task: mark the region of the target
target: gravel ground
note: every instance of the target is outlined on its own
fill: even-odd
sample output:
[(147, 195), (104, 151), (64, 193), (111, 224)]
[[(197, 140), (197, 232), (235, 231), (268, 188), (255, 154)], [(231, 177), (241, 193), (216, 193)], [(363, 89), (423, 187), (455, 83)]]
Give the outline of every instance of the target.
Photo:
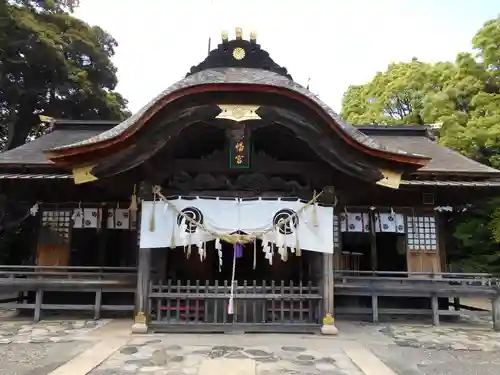
[(0, 345), (0, 375), (46, 375), (85, 350), (90, 347), (93, 343), (80, 341), (81, 342), (56, 343), (34, 344), (16, 344)]
[(393, 344), (391, 345), (369, 345), (369, 347), (378, 358), (391, 368), (399, 375), (498, 375), (500, 372), (500, 352), (439, 350), (418, 348), (402, 347)]

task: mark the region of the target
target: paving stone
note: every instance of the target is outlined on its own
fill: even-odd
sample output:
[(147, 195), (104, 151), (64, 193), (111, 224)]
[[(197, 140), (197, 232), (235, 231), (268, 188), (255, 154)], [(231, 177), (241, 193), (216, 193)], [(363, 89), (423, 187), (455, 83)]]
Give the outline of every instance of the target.
[(215, 346), (211, 349), (214, 350), (220, 350), (233, 351), (237, 351), (245, 349), (243, 347), (235, 346), (228, 346), (222, 345), (224, 346)]
[(0, 340), (0, 344), (4, 345), (6, 344), (10, 344), (12, 341), (8, 339), (4, 338), (3, 338), (1, 339)]
[(46, 343), (51, 342), (50, 338), (46, 336), (35, 336), (30, 338), (29, 342), (34, 343)]
[(157, 343), (161, 343), (163, 341), (160, 339), (152, 339), (154, 340), (149, 340), (144, 342), (142, 345), (149, 345)]
[(253, 358), (256, 362), (267, 363), (269, 363), (278, 362), (279, 358), (272, 356), (268, 356), (270, 357), (257, 357)]
[(175, 363), (179, 363), (184, 361), (184, 356), (176, 355), (178, 356), (173, 356), (168, 358), (169, 362)]
[(281, 348), (283, 351), (294, 352), (302, 352), (306, 350), (307, 349), (303, 347), (293, 346), (285, 346)]
[(138, 367), (137, 365), (133, 364), (125, 364), (123, 367), (123, 371), (128, 372), (133, 372), (137, 371)]
[(322, 373), (323, 373), (326, 371), (336, 371), (337, 369), (337, 367), (333, 364), (320, 363), (316, 363), (315, 366), (316, 369)]
[(211, 352), (211, 350), (207, 349), (196, 349), (198, 350), (194, 350), (190, 353), (194, 354), (199, 355), (209, 355)]
[(129, 346), (122, 348), (120, 351), (121, 354), (133, 354), (138, 352), (138, 351), (137, 347), (133, 346)]
[(335, 364), (335, 359), (330, 357), (323, 357), (316, 360), (316, 363), (329, 364)]
[(92, 371), (91, 374), (94, 375), (119, 375), (124, 373), (119, 369), (97, 369), (99, 370)]
[(49, 332), (48, 330), (44, 329), (35, 329), (31, 331), (31, 335), (34, 336), (46, 336)]
[(456, 342), (451, 345), (451, 349), (456, 350), (468, 350), (467, 346), (460, 342)]
[(270, 356), (271, 354), (263, 350), (255, 349), (247, 349), (246, 348), (245, 353), (252, 355), (251, 356), (261, 357), (266, 356)]
[(307, 355), (301, 354), (296, 357), (297, 360), (304, 361), (311, 361), (315, 360), (315, 357), (311, 355)]
[(135, 365), (139, 367), (140, 368), (146, 366), (153, 366), (158, 364), (154, 362), (154, 361), (146, 359), (131, 359), (133, 360), (128, 360), (124, 363), (127, 365)]
[(151, 362), (152, 362), (156, 365), (164, 365), (168, 363), (169, 356), (168, 355), (164, 350), (155, 350), (152, 354), (151, 358)]

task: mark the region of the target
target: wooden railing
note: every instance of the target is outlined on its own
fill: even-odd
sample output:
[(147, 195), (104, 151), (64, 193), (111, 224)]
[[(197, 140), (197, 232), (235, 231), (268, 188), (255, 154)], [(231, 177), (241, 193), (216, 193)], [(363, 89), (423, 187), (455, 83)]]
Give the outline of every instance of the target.
[[(22, 309), (33, 310), (34, 320), (39, 321), (43, 310), (94, 311), (94, 319), (98, 319), (103, 311), (134, 311), (134, 304), (103, 304), (103, 295), (108, 296), (115, 293), (134, 293), (137, 280), (137, 268), (121, 267), (82, 267), (60, 266), (8, 266), (0, 265), (0, 294), (4, 296), (0, 298), (0, 309)], [(44, 301), (50, 292), (78, 293), (77, 303), (49, 303)], [(90, 293), (94, 295), (92, 303), (82, 303), (83, 293)], [(29, 295), (34, 293), (34, 299)]]
[[(434, 325), (439, 325), (439, 316), (444, 315), (493, 315), (494, 327), (500, 329), (500, 278), (491, 274), (475, 273), (442, 273), (365, 271), (349, 271), (343, 270), (334, 272), (334, 290), (336, 296), (348, 296), (371, 297), (371, 306), (345, 307), (340, 306), (335, 309), (336, 314), (372, 314), (372, 321), (377, 322), (380, 314), (395, 315), (399, 314), (408, 315), (432, 315)], [(379, 308), (379, 297), (417, 297), (430, 299), (431, 309), (419, 308)], [(475, 298), (488, 298), (492, 300), (492, 312), (486, 311), (460, 311), (459, 299), (464, 297)], [(447, 309), (440, 309), (439, 299), (447, 300), (445, 304)], [(449, 309), (449, 298), (454, 298), (453, 310)]]
[(158, 331), (219, 331), (236, 330), (248, 332), (307, 332), (317, 328), (320, 311), (320, 302), (322, 298), (318, 287), (310, 283), (250, 281), (241, 283), (234, 282), (234, 305), (233, 314), (228, 314), (228, 306), (231, 290), (230, 281), (220, 282), (215, 281), (177, 282), (168, 281), (164, 284), (151, 285), (149, 297), (152, 320), (150, 327)]

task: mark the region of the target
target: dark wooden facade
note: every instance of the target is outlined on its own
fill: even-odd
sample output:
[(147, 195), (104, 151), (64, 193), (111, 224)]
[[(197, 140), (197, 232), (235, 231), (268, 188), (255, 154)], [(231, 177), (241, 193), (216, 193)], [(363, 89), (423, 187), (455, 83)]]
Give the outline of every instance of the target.
[[(96, 292), (95, 306), (102, 305), (102, 288), (108, 292), (135, 292), (135, 302), (123, 300), (121, 311), (133, 308), (157, 328), (188, 329), (186, 324), (175, 325), (181, 320), (210, 322), (210, 329), (226, 329), (228, 322), (224, 306), (230, 286), (210, 262), (180, 257), (168, 249), (137, 249), (137, 228), (144, 223), (130, 221), (127, 231), (108, 227), (108, 220), (93, 229), (74, 228), (75, 209), (94, 208), (100, 218), (130, 207), (131, 194), (135, 191), (140, 199), (151, 200), (153, 185), (160, 185), (165, 195), (234, 197), (297, 197), (308, 200), (318, 191), (323, 191), (322, 203), (334, 204), (337, 218), (346, 213), (366, 214), (369, 231), (352, 236), (336, 227), (338, 237), (334, 254), (308, 254), (300, 259), (261, 268), (254, 278), (250, 274), (238, 282), (237, 293), (240, 303), (233, 318), (245, 331), (257, 327), (280, 330), (286, 326), (301, 331), (316, 327), (324, 313), (334, 311), (333, 297), (335, 274), (342, 280), (370, 271), (410, 272), (415, 277), (431, 274), (437, 278), (446, 270), (446, 246), (440, 233), (447, 230), (440, 211), (464, 206), (474, 198), (497, 194), (500, 172), (470, 160), (436, 143), (425, 127), (350, 126), (314, 95), (293, 81), (286, 69), (275, 63), (255, 41), (236, 40), (223, 42), (199, 65), (191, 69), (186, 78), (173, 85), (124, 123), (56, 120), (51, 132), (23, 146), (0, 155), (0, 181), (2, 194), (21, 212), (38, 202), (39, 210), (32, 220), (44, 221), (44, 212), (63, 212), (59, 231), (55, 241), (35, 225), (38, 242), (34, 263), (45, 267), (60, 266), (62, 274), (74, 266), (119, 267), (137, 267), (137, 280), (119, 275)], [(374, 230), (379, 213), (401, 214), (406, 225), (417, 218), (434, 218), (437, 244), (420, 249), (410, 248), (412, 241), (405, 229), (400, 236), (384, 236)], [(366, 296), (360, 292), (334, 287), (347, 296)], [(240, 141), (246, 146), (239, 154), (233, 148)], [(42, 306), (42, 297), (38, 295), (31, 306)], [(82, 290), (94, 290), (81, 278)]]

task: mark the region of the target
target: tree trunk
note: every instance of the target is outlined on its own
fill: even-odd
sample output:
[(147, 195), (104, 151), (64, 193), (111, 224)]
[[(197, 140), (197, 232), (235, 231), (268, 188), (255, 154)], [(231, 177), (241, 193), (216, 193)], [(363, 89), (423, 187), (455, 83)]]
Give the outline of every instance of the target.
[(35, 98), (26, 98), (20, 102), (17, 120), (9, 124), (8, 133), (8, 140), (5, 147), (6, 150), (10, 150), (24, 144), (30, 132), (35, 126), (39, 124), (39, 118), (35, 113), (34, 115), (36, 100)]

